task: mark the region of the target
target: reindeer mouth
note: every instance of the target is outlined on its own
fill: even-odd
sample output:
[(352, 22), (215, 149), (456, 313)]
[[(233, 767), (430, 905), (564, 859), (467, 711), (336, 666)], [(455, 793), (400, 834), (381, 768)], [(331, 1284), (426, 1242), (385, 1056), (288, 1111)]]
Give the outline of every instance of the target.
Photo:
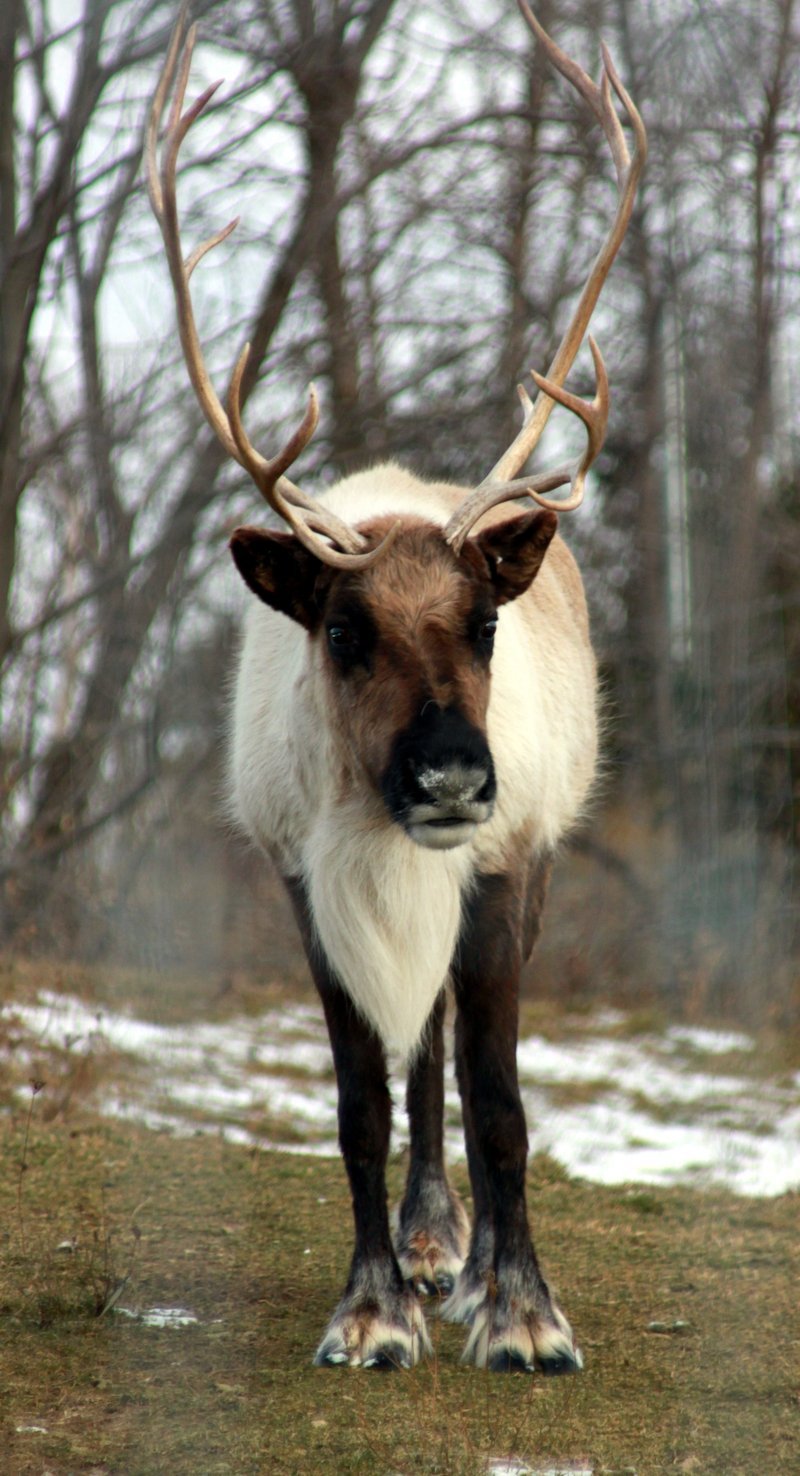
[(418, 805), (411, 808), (404, 818), (404, 826), (409, 836), (415, 843), (427, 848), (440, 850), (451, 849), (464, 844), (471, 839), (479, 825), (485, 822), (491, 815), (493, 807), (492, 803), (474, 803), (455, 810), (443, 813), (429, 805)]
[(477, 823), (472, 821), (454, 819), (437, 820), (408, 825), (407, 830), (408, 835), (416, 844), (432, 850), (450, 850), (462, 845), (471, 839), (477, 827)]

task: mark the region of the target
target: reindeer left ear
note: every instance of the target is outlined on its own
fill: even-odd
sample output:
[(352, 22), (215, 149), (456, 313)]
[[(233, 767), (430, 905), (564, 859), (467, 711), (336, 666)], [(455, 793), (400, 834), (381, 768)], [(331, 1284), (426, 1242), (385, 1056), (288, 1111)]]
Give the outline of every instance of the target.
[(291, 534), (251, 527), (242, 527), (235, 530), (230, 539), (230, 550), (240, 574), (252, 591), (275, 610), (285, 614), (309, 631), (315, 628), (321, 618), (321, 605), (318, 598), (320, 578), (332, 572)]
[(558, 525), (558, 517), (553, 511), (541, 510), (489, 527), (470, 540), (479, 548), (487, 562), (498, 606), (511, 601), (525, 592), (536, 576)]

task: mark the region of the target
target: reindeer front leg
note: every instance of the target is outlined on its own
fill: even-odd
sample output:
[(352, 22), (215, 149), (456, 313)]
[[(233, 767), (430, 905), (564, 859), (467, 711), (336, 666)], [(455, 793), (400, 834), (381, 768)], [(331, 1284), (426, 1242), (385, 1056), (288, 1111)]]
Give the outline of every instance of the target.
[(405, 1278), (420, 1292), (445, 1298), (451, 1293), (464, 1262), (469, 1241), (469, 1222), (463, 1203), (447, 1178), (443, 1147), (444, 1107), (444, 1039), (445, 994), (442, 990), (433, 1010), (423, 1038), (409, 1068), (407, 1086), (407, 1106), (410, 1128), (410, 1156), (405, 1195), (397, 1213), (394, 1240), (399, 1263)]
[(571, 1372), (583, 1366), (570, 1327), (543, 1278), (529, 1233), (525, 1188), (527, 1130), (518, 1085), (516, 1061), (519, 980), (528, 901), (526, 875), (484, 875), (471, 898), (456, 961), (454, 980), (458, 1010), (459, 1082), (462, 1093), (476, 1209), (473, 1244), (452, 1303), (472, 1301), (480, 1278), (484, 1282), (463, 1359), (494, 1371), (539, 1370), (548, 1374)]
[(385, 1054), (381, 1041), (359, 1013), (335, 977), (316, 938), (302, 883), (293, 879), (287, 882), (327, 1021), (339, 1091), (339, 1139), (351, 1190), (356, 1239), (347, 1284), (315, 1355), (314, 1363), (325, 1366), (347, 1365), (372, 1369), (409, 1368), (431, 1350), (424, 1317), (414, 1290), (404, 1282), (391, 1242), (385, 1175), (391, 1129), (391, 1106)]

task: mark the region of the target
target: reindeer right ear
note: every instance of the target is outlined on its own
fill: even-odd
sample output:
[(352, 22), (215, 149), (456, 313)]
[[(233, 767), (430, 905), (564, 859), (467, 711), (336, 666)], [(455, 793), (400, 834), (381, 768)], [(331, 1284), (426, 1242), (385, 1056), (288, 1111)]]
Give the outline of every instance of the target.
[(320, 579), (329, 579), (332, 572), (291, 534), (246, 526), (236, 529), (230, 539), (229, 547), (238, 570), (247, 585), (263, 602), (294, 620), (309, 631), (314, 631), (321, 617)]

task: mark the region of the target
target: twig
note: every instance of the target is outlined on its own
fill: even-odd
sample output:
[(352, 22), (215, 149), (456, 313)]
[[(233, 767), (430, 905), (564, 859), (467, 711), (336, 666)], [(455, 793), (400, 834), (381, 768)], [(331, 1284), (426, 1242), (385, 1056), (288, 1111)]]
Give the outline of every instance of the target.
[(26, 1120), (22, 1153), (19, 1163), (17, 1190), (17, 1206), (20, 1241), (23, 1257), (26, 1252), (26, 1245), (22, 1197), (22, 1184), (24, 1174), (27, 1170), (27, 1152), (33, 1108), (36, 1096), (43, 1090), (46, 1082), (36, 1079), (30, 1079), (31, 1095)]

